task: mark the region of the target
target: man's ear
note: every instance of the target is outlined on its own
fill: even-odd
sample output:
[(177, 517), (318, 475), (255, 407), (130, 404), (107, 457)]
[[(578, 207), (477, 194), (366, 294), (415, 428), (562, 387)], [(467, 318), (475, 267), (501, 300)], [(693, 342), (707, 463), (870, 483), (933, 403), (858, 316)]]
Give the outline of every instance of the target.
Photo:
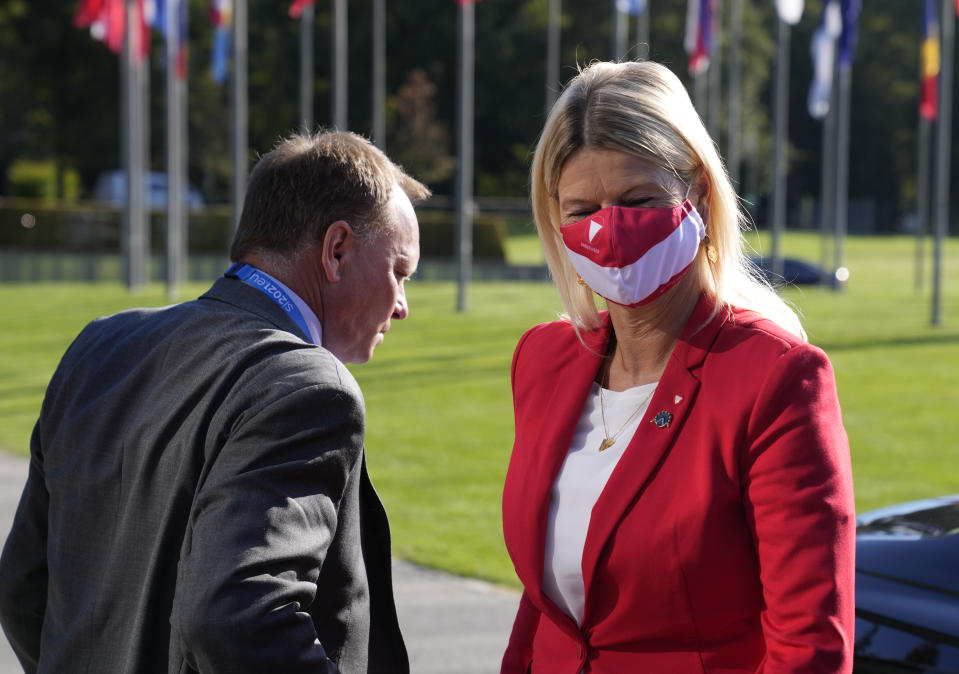
[(349, 224), (345, 221), (339, 220), (330, 225), (323, 238), (321, 254), (321, 264), (327, 281), (336, 283), (342, 279), (342, 272), (345, 259), (356, 248), (356, 239)]

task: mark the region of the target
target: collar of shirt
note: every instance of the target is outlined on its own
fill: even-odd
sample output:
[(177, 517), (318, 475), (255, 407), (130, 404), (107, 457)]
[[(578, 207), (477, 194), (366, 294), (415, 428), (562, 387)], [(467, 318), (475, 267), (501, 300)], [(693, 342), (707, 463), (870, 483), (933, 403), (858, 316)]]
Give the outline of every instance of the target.
[(299, 296), (283, 283), (260, 269), (248, 264), (236, 263), (227, 271), (227, 275), (233, 275), (236, 270), (245, 266), (254, 271), (275, 285), (288, 296), (302, 316), (308, 330), (310, 339), (315, 345), (322, 346), (322, 326), (315, 314), (310, 308)]
[(322, 327), (314, 312), (310, 308), (298, 295), (279, 281), (274, 279), (274, 282), (287, 293), (299, 310), (305, 321), (309, 330), (311, 340), (315, 345), (322, 346)]

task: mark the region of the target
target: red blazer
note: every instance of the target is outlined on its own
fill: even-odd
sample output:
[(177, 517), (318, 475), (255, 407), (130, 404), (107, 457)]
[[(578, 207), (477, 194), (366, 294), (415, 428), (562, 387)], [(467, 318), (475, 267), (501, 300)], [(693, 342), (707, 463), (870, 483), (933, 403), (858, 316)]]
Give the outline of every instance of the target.
[(849, 454), (831, 367), (824, 353), (751, 312), (720, 313), (710, 320), (712, 301), (702, 298), (672, 354), (645, 416), (592, 512), (582, 563), (585, 591), (584, 621), (581, 628), (543, 594), (545, 533), (552, 486), (562, 464), (610, 335), (608, 314), (601, 329), (585, 334), (586, 349), (566, 321), (539, 325), (526, 332), (516, 348), (512, 369), (515, 422), (515, 442), (504, 489), (503, 517), (506, 546), (525, 589), (504, 659), (502, 672), (590, 673), (793, 672), (851, 672), (854, 617), (854, 504)]

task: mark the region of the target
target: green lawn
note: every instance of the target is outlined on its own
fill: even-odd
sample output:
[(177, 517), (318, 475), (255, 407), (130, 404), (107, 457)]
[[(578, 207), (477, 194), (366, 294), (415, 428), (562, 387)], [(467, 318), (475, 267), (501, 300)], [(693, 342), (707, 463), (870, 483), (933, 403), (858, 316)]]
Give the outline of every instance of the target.
[[(396, 555), (453, 572), (515, 584), (501, 539), (499, 499), (512, 439), (509, 363), (517, 339), (529, 325), (554, 318), (560, 307), (554, 290), (547, 284), (476, 284), (470, 287), (468, 313), (455, 313), (455, 284), (414, 282), (409, 287), (412, 317), (394, 327), (370, 364), (352, 367), (365, 393), (368, 407), (368, 446), (370, 471), (392, 517)], [(903, 500), (958, 492), (959, 398), (955, 381), (959, 371), (959, 240), (948, 241), (942, 327), (930, 327), (929, 287), (916, 292), (911, 238), (849, 238), (845, 258), (852, 278), (841, 294), (818, 288), (785, 290), (785, 296), (801, 310), (811, 341), (824, 347), (834, 363), (852, 454), (859, 510), (864, 510)], [(137, 305), (157, 305), (167, 302), (159, 285), (132, 296), (116, 285), (0, 285), (4, 329), (0, 333), (0, 447), (23, 453), (47, 381), (62, 351), (85, 322), (94, 316)], [(785, 253), (818, 260), (818, 240), (812, 235), (788, 233), (783, 246)], [(524, 261), (534, 261), (535, 248), (521, 241)], [(191, 285), (182, 296), (196, 296), (204, 287)]]

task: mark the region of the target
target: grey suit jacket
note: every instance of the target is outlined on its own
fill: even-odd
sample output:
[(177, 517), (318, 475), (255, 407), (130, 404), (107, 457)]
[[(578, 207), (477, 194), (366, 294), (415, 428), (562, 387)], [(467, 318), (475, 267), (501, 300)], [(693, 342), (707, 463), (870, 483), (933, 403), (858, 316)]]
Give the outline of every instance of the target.
[(309, 672), (409, 672), (393, 600), (388, 522), (366, 472), (363, 444), (365, 416), (361, 392), (348, 370), (329, 352), (302, 340), (295, 323), (265, 295), (235, 279), (223, 278), (198, 300), (160, 309), (131, 310), (90, 323), (68, 349), (50, 383), (32, 439), (29, 477), (0, 562), (0, 621), (26, 671), (119, 673), (254, 672), (258, 674)]

